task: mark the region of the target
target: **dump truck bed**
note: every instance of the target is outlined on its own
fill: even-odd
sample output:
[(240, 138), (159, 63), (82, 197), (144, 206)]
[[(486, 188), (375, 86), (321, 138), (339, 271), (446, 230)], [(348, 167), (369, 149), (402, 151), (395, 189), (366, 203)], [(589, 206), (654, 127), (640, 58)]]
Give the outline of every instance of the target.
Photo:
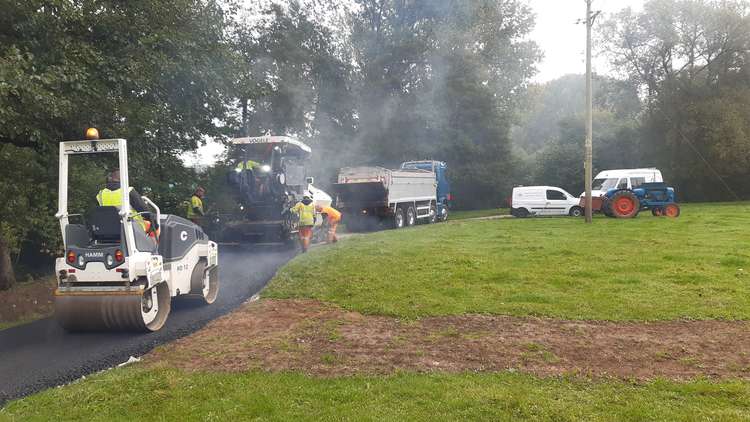
[(354, 202), (360, 204), (388, 206), (390, 204), (406, 202), (436, 200), (436, 183), (435, 174), (429, 171), (412, 169), (398, 170), (392, 170), (380, 167), (347, 167), (340, 170), (335, 188), (339, 196), (339, 206)]

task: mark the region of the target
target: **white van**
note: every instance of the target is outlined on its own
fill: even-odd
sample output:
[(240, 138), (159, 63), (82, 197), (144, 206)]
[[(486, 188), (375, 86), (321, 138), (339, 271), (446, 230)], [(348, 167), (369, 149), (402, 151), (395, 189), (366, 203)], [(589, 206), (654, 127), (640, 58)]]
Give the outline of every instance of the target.
[[(662, 174), (657, 168), (642, 168), (640, 169), (630, 169), (608, 170), (598, 173), (594, 179), (592, 185), (592, 198), (596, 198), (604, 195), (608, 190), (613, 188), (624, 189), (633, 189), (644, 183), (663, 182)], [(580, 194), (580, 198), (584, 198), (585, 192)]]
[(579, 200), (561, 188), (549, 186), (529, 186), (525, 187), (517, 187), (513, 188), (511, 202), (511, 214), (517, 217), (525, 217), (529, 215), (565, 215), (578, 216), (582, 215), (583, 210), (579, 205)]

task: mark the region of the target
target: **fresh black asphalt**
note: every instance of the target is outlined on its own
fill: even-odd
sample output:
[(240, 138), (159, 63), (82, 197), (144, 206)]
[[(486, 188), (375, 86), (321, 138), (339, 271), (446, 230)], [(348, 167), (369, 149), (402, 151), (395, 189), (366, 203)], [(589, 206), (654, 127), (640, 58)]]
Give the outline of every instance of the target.
[(275, 273), (277, 269), (294, 255), (290, 252), (251, 252), (225, 249), (220, 253), (220, 292), (216, 302), (208, 306), (199, 305), (194, 302), (174, 301), (171, 313), (165, 326), (159, 332), (146, 334), (120, 333), (67, 333), (51, 318), (0, 331), (0, 406), (9, 401), (52, 387), (68, 383), (86, 375), (112, 367), (128, 360), (130, 356), (141, 356), (160, 344), (185, 336), (201, 328), (208, 322), (232, 310), (260, 291)]

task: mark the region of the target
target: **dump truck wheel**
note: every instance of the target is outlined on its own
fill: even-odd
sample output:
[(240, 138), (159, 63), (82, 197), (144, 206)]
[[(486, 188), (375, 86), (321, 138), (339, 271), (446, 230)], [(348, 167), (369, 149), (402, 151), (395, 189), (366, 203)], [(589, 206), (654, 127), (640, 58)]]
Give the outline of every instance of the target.
[(397, 207), (395, 213), (393, 217), (393, 226), (395, 229), (399, 229), (404, 227), (405, 220), (404, 213), (403, 209), (401, 207)]
[(414, 207), (410, 206), (407, 208), (406, 215), (406, 226), (414, 226), (416, 223), (416, 213)]
[(609, 210), (614, 217), (619, 218), (632, 218), (636, 216), (639, 210), (640, 203), (638, 198), (633, 192), (627, 191), (619, 191), (621, 192), (616, 192), (608, 202)]
[(430, 223), (435, 223), (437, 220), (437, 209), (435, 205), (431, 204), (429, 212), (430, 213), (427, 222)]
[(679, 217), (680, 213), (680, 207), (676, 204), (669, 204), (664, 207), (664, 215), (668, 217), (673, 218)]
[(449, 213), (448, 209), (447, 204), (443, 204), (441, 214), (438, 219), (438, 220), (443, 222), (448, 220)]

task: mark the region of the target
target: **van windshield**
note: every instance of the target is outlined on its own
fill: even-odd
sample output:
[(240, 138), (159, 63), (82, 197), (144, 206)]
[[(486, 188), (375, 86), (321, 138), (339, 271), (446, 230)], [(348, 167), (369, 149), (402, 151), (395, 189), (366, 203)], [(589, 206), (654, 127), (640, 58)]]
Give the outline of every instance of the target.
[(603, 178), (599, 179), (594, 179), (592, 186), (592, 190), (597, 190), (602, 191), (607, 190), (613, 188), (617, 185), (618, 178)]

